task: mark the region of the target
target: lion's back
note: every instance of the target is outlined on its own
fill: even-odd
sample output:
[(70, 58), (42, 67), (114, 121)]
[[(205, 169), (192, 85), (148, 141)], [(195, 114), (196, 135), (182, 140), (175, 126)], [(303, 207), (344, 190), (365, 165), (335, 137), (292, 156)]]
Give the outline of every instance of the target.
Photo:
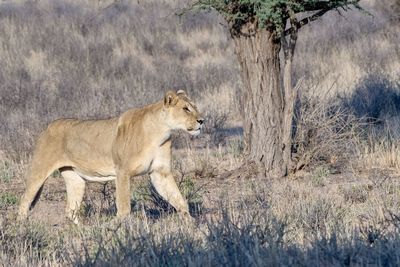
[(89, 120), (67, 119), (59, 119), (52, 122), (48, 126), (41, 134), (37, 143), (37, 147), (45, 147), (45, 150), (51, 153), (55, 153), (59, 156), (64, 155), (73, 160), (86, 159), (90, 158), (94, 160), (111, 156), (112, 143), (117, 125), (118, 118), (112, 118), (114, 119), (102, 120)]

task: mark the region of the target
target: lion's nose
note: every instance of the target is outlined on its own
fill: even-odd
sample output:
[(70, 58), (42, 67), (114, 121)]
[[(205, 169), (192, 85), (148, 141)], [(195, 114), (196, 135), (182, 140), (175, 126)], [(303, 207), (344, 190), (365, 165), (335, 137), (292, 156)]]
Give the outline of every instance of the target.
[(204, 123), (204, 119), (202, 118), (198, 119), (197, 118), (197, 122), (201, 125)]

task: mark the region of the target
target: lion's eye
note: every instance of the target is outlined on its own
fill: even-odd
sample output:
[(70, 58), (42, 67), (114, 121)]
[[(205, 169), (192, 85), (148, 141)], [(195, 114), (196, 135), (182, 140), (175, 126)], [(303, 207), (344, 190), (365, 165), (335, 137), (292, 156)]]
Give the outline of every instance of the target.
[(186, 112), (190, 113), (191, 112), (189, 108), (188, 107), (184, 107), (183, 110)]

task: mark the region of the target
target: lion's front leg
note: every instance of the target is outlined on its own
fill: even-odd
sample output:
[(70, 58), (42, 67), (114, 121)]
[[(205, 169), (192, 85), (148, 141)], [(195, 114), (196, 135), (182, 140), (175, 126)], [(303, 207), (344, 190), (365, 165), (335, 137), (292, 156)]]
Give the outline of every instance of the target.
[(177, 211), (186, 215), (190, 215), (188, 206), (187, 202), (183, 197), (175, 181), (175, 180), (170, 172), (165, 172), (158, 170), (160, 171), (153, 171), (150, 175), (152, 184), (160, 195), (176, 209)]
[(133, 177), (146, 173), (150, 167), (151, 161), (148, 157), (144, 157), (142, 156), (140, 160), (138, 158), (140, 158), (140, 154), (137, 158), (135, 158), (129, 161), (134, 163), (130, 165), (126, 164), (123, 164), (117, 168), (116, 175), (117, 173), (116, 182), (116, 199), (117, 213), (117, 217), (124, 217), (130, 214), (131, 210), (131, 202), (130, 179)]
[(121, 218), (129, 215), (131, 211), (130, 200), (130, 179), (131, 175), (127, 172), (120, 171), (117, 175), (116, 182), (116, 199), (117, 213), (117, 217)]

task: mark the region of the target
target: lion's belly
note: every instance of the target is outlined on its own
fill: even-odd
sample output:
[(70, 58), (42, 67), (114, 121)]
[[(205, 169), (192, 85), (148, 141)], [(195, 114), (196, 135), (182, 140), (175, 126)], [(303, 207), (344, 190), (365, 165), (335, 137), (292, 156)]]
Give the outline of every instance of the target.
[(115, 172), (111, 171), (105, 173), (98, 174), (100, 173), (94, 174), (96, 175), (92, 174), (86, 173), (82, 171), (75, 168), (74, 167), (74, 171), (81, 177), (85, 180), (87, 181), (94, 182), (103, 182), (112, 181), (116, 179), (116, 175)]

